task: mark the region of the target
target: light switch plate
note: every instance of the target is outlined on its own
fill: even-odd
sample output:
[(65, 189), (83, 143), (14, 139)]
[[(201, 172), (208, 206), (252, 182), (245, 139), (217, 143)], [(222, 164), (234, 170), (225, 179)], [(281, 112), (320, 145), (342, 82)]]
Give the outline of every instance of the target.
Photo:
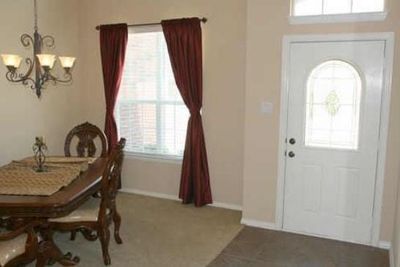
[(260, 106), (261, 112), (261, 113), (266, 114), (272, 114), (273, 110), (273, 104), (270, 102), (264, 101), (262, 102), (261, 103), (261, 108)]

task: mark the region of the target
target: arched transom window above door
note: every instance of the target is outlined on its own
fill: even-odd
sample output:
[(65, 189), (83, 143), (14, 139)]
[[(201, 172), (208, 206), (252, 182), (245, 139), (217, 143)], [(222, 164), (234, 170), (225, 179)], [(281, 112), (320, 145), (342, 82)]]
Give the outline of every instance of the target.
[(355, 67), (349, 63), (339, 60), (331, 60), (323, 63), (314, 68), (308, 78), (306, 91), (305, 138), (305, 145), (315, 147), (326, 148), (349, 149), (354, 150), (358, 149), (359, 140), (360, 113), (360, 109), (362, 90), (362, 80), (359, 73)]

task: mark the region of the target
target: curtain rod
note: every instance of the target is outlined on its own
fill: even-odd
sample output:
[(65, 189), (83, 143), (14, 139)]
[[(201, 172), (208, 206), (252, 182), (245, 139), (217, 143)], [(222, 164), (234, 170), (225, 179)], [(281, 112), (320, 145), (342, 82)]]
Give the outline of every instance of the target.
[[(156, 23), (149, 23), (137, 24), (133, 24), (127, 26), (129, 27), (133, 27), (146, 26), (150, 26), (159, 25), (162, 23), (160, 22)], [(207, 22), (207, 18), (203, 17), (204, 18), (199, 18), (201, 22), (205, 23)], [(100, 26), (102, 25), (95, 26), (96, 30), (100, 30)]]

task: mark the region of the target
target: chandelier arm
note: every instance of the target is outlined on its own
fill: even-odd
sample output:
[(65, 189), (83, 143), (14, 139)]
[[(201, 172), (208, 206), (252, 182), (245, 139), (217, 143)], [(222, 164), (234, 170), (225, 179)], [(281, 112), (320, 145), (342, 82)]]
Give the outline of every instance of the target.
[(50, 35), (47, 35), (40, 38), (42, 39), (40, 41), (42, 46), (46, 46), (48, 48), (54, 48), (55, 46), (55, 41), (54, 37)]
[(36, 84), (35, 80), (31, 78), (27, 78), (27, 79), (22, 81), (22, 84), (25, 86), (29, 86), (29, 83), (31, 83), (30, 89), (31, 88), (33, 90), (35, 90)]
[(29, 79), (33, 81), (33, 83), (31, 87), (32, 90), (36, 90), (36, 93), (39, 98), (40, 98), (41, 94), (41, 91), (46, 82), (51, 81), (53, 81), (52, 80), (48, 72), (44, 72), (43, 74), (40, 74), (36, 80), (31, 78)]
[(16, 83), (20, 82), (24, 85), (28, 85), (29, 82), (32, 82), (34, 85), (35, 81), (32, 78), (28, 77), (24, 77), (23, 79), (19, 78), (20, 79), (16, 79), (17, 75), (16, 75), (11, 72), (7, 72), (6, 75), (6, 79), (11, 82)]
[(34, 44), (34, 42), (33, 37), (28, 34), (22, 34), (20, 38), (20, 40), (22, 44), (24, 47), (28, 47)]
[(16, 83), (20, 82), (25, 86), (29, 84), (30, 81), (34, 86), (35, 82), (31, 77), (18, 78), (19, 75), (18, 74), (14, 72), (14, 73), (9, 71), (9, 72), (6, 73), (6, 79), (11, 82)]
[[(50, 80), (51, 80), (46, 73), (45, 73), (41, 75), (39, 79), (40, 89), (41, 90), (47, 81), (48, 82)], [(37, 86), (34, 88), (31, 89), (36, 89), (36, 90), (38, 89)]]
[(69, 73), (65, 73), (64, 75), (65, 79), (61, 79), (57, 77), (53, 76), (49, 71), (48, 76), (49, 80), (53, 81), (55, 83), (59, 82), (60, 83), (70, 83), (72, 80), (72, 75)]
[(26, 63), (29, 67), (28, 72), (27, 70), (26, 74), (21, 74), (18, 76), (22, 79), (26, 79), (30, 77), (33, 71), (34, 67), (34, 61), (35, 59), (26, 58), (25, 61)]
[(24, 59), (29, 67), (29, 68), (25, 74), (20, 74), (16, 72), (9, 71), (6, 73), (6, 77), (8, 81), (13, 82), (22, 82), (25, 86), (24, 81), (30, 80), (34, 82), (34, 81), (30, 76), (33, 70), (34, 65), (32, 59), (28, 58)]

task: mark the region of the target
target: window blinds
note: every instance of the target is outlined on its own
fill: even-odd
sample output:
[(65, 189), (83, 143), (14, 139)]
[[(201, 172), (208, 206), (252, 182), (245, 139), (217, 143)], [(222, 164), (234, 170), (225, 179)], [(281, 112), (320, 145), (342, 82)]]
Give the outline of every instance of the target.
[(164, 37), (159, 27), (156, 31), (153, 27), (147, 30), (142, 28), (138, 31), (130, 32), (128, 42), (124, 71), (115, 113), (120, 136), (127, 139), (126, 150), (130, 152), (182, 157), (185, 143), (187, 124), (189, 113), (181, 98), (175, 82)]

